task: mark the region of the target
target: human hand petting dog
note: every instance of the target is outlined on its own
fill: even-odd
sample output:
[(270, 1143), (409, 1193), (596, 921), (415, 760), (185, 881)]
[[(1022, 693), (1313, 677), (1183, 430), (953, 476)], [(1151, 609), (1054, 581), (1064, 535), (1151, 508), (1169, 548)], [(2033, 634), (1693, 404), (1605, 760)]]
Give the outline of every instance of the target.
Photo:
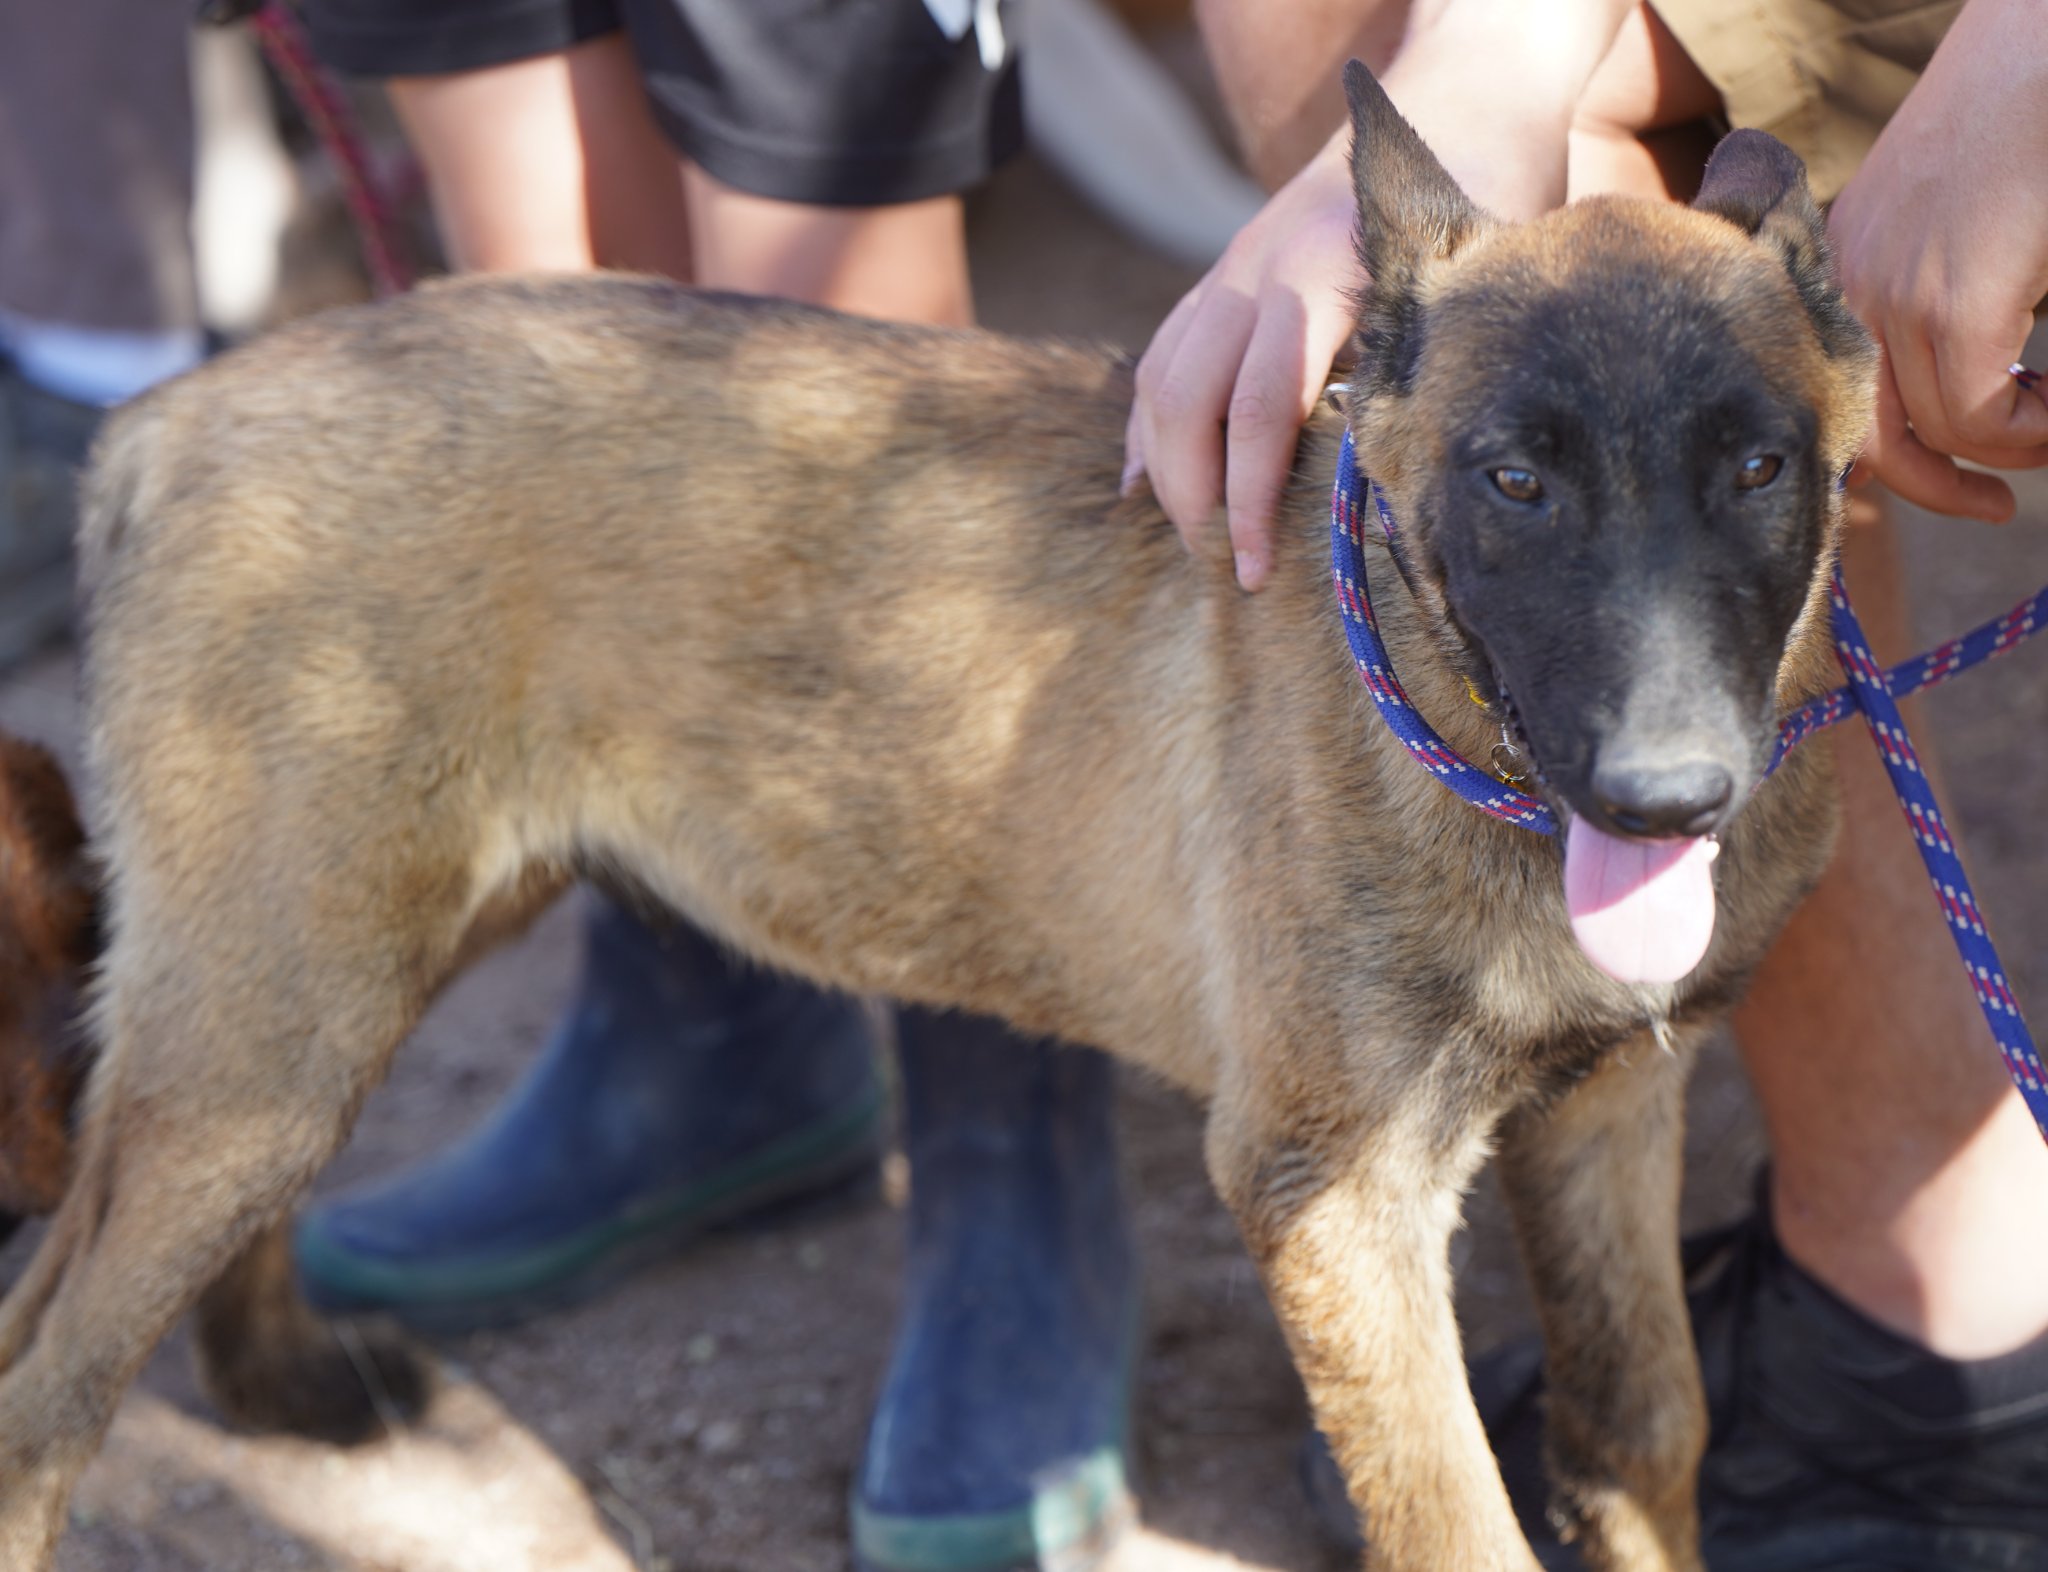
[[(1296, 439), (1354, 325), (1348, 291), (1360, 282), (1352, 240), (1356, 206), (1349, 168), (1350, 132), (1346, 126), (1269, 201), (1162, 323), (1140, 362), (1126, 440), (1125, 491), (1144, 478), (1191, 550), (1223, 505), (1239, 583), (1257, 590), (1269, 571), (1271, 522), (1290, 467)], [(1406, 43), (1381, 77), (1388, 94), (1450, 173), (1481, 206), (1506, 219), (1531, 218), (1564, 201), (1567, 134), (1578, 99), (1634, 3), (1624, 0), (1418, 0), (1411, 10)]]
[[(1972, 0), (1832, 211), (1830, 229), (1849, 301), (1884, 345), (1878, 425), (1851, 481), (1879, 478), (1900, 495), (1936, 511), (1997, 521), (2011, 515), (2014, 497), (2006, 483), (1956, 461), (2009, 469), (2048, 466), (2048, 401), (2009, 378), (2048, 286), (2048, 141), (2036, 109), (2048, 80), (2048, 37), (2039, 28), (2037, 0)], [(1357, 282), (1343, 131), (1276, 194), (1162, 324), (1140, 362), (1127, 435), (1126, 490), (1143, 476), (1191, 549), (1223, 506), (1240, 584), (1256, 590), (1268, 573), (1271, 522), (1298, 435), (1351, 328), (1346, 291)], [(1440, 0), (1413, 8), (1407, 42), (1382, 77), (1389, 94), (1474, 198), (1503, 217), (1527, 218), (1563, 201), (1566, 138), (1572, 112), (1631, 5), (1517, 5), (1514, 0)]]
[(2038, 110), (2048, 83), (2048, 43), (2038, 5), (2024, 0), (1974, 0), (1958, 16), (1923, 76), (1832, 208), (1829, 228), (1847, 300), (1882, 344), (1877, 424), (1852, 480), (1876, 478), (1907, 499), (1938, 512), (2001, 522), (2015, 506), (2012, 489), (1994, 476), (1958, 466), (1957, 459), (2005, 470), (2048, 466), (2048, 403), (2008, 375), (2032, 329), (2034, 306), (2048, 294), (2048, 127)]
[(1165, 318), (1137, 368), (1135, 396), (1127, 427), (1124, 491), (1149, 477), (1155, 496), (1192, 551), (1224, 502), (1238, 579), (1246, 589), (1256, 589), (1266, 577), (1271, 523), (1298, 434), (1354, 324), (1344, 292), (1356, 275), (1352, 237), (1356, 210), (1347, 158), (1334, 139), (1260, 210), (1206, 275)]

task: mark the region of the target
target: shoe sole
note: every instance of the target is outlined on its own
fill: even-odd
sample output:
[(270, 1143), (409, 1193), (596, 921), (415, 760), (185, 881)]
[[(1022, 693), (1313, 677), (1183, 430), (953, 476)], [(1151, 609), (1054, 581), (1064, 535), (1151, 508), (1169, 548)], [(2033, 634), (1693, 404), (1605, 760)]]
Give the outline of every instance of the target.
[(852, 1507), (853, 1554), (858, 1572), (1094, 1572), (1137, 1518), (1137, 1507), (1126, 1480), (1122, 1449), (1104, 1446), (1061, 1479), (1037, 1487), (1030, 1503), (1004, 1511), (944, 1516), (913, 1516), (876, 1512), (855, 1501)]
[(1144, 1322), (1141, 1297), (1133, 1296), (1121, 1336), (1117, 1369), (1119, 1404), (1111, 1432), (1115, 1438), (1057, 1477), (1034, 1481), (1032, 1500), (1015, 1508), (979, 1513), (916, 1515), (884, 1512), (866, 1506), (856, 1490), (849, 1505), (855, 1572), (1094, 1572), (1139, 1519), (1136, 1499), (1129, 1486), (1125, 1461), (1132, 1433), (1136, 1375)]
[(761, 1224), (772, 1215), (786, 1222), (794, 1212), (872, 1193), (886, 1129), (886, 1096), (879, 1087), (860, 1103), (760, 1150), (740, 1163), (641, 1204), (626, 1215), (540, 1249), (481, 1262), (398, 1267), (352, 1254), (302, 1223), (294, 1243), (299, 1275), (311, 1303), (328, 1314), (386, 1314), (422, 1335), (448, 1337), (509, 1326), (580, 1303), (717, 1230)]

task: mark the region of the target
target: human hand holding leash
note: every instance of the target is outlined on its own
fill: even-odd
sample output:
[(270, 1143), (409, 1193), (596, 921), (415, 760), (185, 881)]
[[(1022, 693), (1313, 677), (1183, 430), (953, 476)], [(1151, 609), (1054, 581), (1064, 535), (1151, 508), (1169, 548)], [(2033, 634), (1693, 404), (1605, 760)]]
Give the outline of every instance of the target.
[(2048, 80), (2048, 40), (2041, 32), (2039, 8), (2013, 0), (1975, 0), (1961, 13), (1923, 76), (1833, 207), (1829, 225), (1846, 297), (1883, 346), (1876, 428), (1851, 480), (1879, 479), (1904, 498), (1939, 512), (1999, 522), (2012, 516), (2012, 489), (1996, 477), (1960, 467), (1957, 460), (2008, 470), (2048, 466), (2048, 407), (2038, 391), (2009, 375), (2032, 329), (2034, 307), (2048, 292), (2048, 136), (2037, 109)]

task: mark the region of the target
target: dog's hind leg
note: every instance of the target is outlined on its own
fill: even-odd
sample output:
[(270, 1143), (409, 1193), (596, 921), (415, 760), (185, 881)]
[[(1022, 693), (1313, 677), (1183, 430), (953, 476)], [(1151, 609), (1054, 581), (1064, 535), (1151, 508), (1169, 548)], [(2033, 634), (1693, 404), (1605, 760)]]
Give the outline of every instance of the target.
[(309, 846), (293, 877), (259, 886), (242, 870), (193, 857), (180, 866), (175, 905), (153, 895), (170, 882), (135, 853), (123, 864), (99, 1017), (104, 1050), (93, 1080), (74, 1182), (24, 1286), (31, 1297), (7, 1312), (18, 1355), (0, 1379), (0, 1568), (28, 1572), (47, 1564), (71, 1484), (98, 1442), (128, 1381), (178, 1315), (282, 1213), (342, 1140), (362, 1099), (454, 956), (469, 903), (469, 871), (456, 859), (429, 866), (417, 842), (404, 848), (356, 848), (339, 864)]
[(1684, 1298), (1677, 1244), (1684, 1091), (1693, 1042), (1663, 1052), (1645, 1033), (1554, 1106), (1523, 1108), (1502, 1126), (1499, 1170), (1545, 1335), (1548, 1394), (1546, 1449), (1557, 1505), (1578, 1531), (1583, 1554), (1595, 1572), (1699, 1572), (1696, 1476), (1706, 1437), (1706, 1411)]
[[(202, 1387), (227, 1419), (254, 1430), (289, 1432), (344, 1444), (370, 1439), (422, 1410), (432, 1381), (425, 1357), (404, 1334), (383, 1318), (327, 1317), (306, 1303), (295, 1269), (288, 1218), (268, 1226), (206, 1290), (195, 1308), (195, 1357)], [(563, 886), (558, 870), (536, 869), (471, 918), (447, 974), (458, 975), (474, 959), (519, 931)]]
[(15, 1364), (30, 1341), (61, 1281), (66, 1263), (74, 1252), (74, 1243), (88, 1231), (89, 1220), (97, 1216), (99, 1202), (89, 1191), (94, 1177), (77, 1164), (63, 1200), (21, 1275), (7, 1288), (4, 1300), (0, 1300), (0, 1377)]
[(207, 1289), (195, 1309), (195, 1354), (201, 1385), (226, 1418), (253, 1429), (286, 1431), (345, 1445), (373, 1438), (397, 1422), (413, 1418), (425, 1406), (430, 1384), (429, 1366), (403, 1335), (385, 1323), (325, 1318), (305, 1303), (293, 1264), (290, 1223), (271, 1223)]
[(1286, 1079), (1303, 1103), (1291, 1112), (1259, 1106), (1254, 1088), (1221, 1089), (1208, 1126), (1210, 1172), (1255, 1258), (1305, 1384), (1317, 1420), (1364, 1520), (1370, 1566), (1380, 1572), (1535, 1572), (1538, 1565), (1518, 1526), (1470, 1395), (1452, 1305), (1448, 1246), (1465, 1186), (1483, 1155), (1487, 1118), (1453, 1119), (1427, 1095), (1397, 1098), (1383, 1117), (1342, 1102), (1342, 1069), (1318, 1075), (1298, 1064)]

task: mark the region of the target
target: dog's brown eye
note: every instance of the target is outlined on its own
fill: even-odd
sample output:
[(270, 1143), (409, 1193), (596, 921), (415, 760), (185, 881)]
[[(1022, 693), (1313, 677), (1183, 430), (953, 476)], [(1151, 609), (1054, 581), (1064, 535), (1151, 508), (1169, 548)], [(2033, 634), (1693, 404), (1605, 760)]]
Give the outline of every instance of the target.
[(1502, 495), (1516, 502), (1531, 503), (1541, 500), (1544, 495), (1542, 484), (1532, 472), (1522, 468), (1504, 467), (1489, 471), (1489, 478)]
[(1744, 461), (1738, 468), (1736, 483), (1738, 489), (1758, 489), (1771, 483), (1782, 470), (1782, 459), (1776, 455), (1765, 454), (1752, 456)]

